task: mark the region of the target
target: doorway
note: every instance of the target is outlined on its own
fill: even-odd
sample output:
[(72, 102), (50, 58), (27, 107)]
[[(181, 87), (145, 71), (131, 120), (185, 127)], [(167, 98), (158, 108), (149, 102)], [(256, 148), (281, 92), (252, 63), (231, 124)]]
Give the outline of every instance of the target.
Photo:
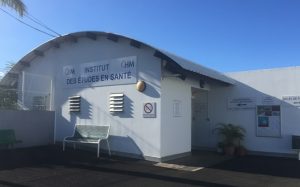
[(209, 117), (208, 112), (208, 91), (195, 88), (192, 88), (192, 133), (192, 149), (207, 149), (211, 147), (211, 142), (212, 128)]

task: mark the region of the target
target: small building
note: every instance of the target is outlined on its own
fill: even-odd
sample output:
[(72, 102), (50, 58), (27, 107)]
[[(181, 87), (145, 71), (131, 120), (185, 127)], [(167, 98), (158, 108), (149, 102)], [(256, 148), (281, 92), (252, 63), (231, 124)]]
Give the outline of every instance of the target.
[(20, 104), (24, 109), (33, 110), (48, 110), (55, 111), (54, 142), (61, 142), (64, 137), (72, 135), (75, 124), (90, 125), (111, 125), (110, 144), (113, 153), (132, 157), (142, 157), (148, 160), (160, 161), (178, 157), (190, 153), (192, 149), (215, 149), (219, 139), (212, 131), (218, 123), (231, 123), (239, 125), (245, 128), (247, 132), (244, 144), (251, 152), (261, 153), (294, 154), (291, 145), (291, 135), (300, 133), (298, 125), (300, 100), (300, 67), (232, 73), (225, 75), (167, 52), (130, 38), (112, 33), (96, 32), (77, 32), (56, 38), (41, 45), (23, 57), (4, 78), (0, 84), (15, 86), (19, 91), (18, 99)]

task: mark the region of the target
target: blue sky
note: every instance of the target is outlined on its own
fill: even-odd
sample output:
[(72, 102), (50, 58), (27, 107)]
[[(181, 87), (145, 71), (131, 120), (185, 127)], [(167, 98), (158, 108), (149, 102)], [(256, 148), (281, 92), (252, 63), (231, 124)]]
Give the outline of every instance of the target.
[[(112, 32), (128, 36), (166, 50), (193, 61), (222, 72), (227, 72), (270, 68), (300, 65), (300, 0), (294, 0), (42, 0), (24, 0), (30, 14), (39, 19), (61, 34), (87, 30), (91, 30)], [(51, 38), (25, 26), (0, 11), (0, 71), (9, 60), (16, 62), (34, 48), (47, 41)], [(11, 9), (5, 8), (4, 9), (16, 15)]]

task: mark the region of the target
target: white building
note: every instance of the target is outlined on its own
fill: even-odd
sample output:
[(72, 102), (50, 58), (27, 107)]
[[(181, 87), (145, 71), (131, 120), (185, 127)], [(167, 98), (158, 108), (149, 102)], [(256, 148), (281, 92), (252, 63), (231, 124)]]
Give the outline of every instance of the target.
[[(207, 149), (215, 149), (218, 139), (217, 135), (212, 132), (218, 123), (231, 123), (243, 126), (247, 132), (244, 144), (250, 151), (257, 152), (288, 154), (295, 153), (291, 148), (291, 135), (300, 133), (299, 121), (300, 117), (298, 108), (300, 99), (300, 67), (232, 73), (226, 75), (194, 63), (130, 38), (110, 33), (98, 32), (78, 32), (56, 38), (38, 47), (21, 59), (1, 82), (7, 85), (17, 85), (20, 91), (19, 100), (24, 108), (33, 109), (51, 110), (55, 111), (55, 142), (61, 142), (65, 136), (72, 135), (75, 124), (92, 125), (111, 125), (110, 142), (111, 148), (114, 153), (128, 156), (142, 157), (146, 159), (158, 161), (188, 154), (192, 148)], [(69, 106), (69, 99), (74, 96), (80, 96), (80, 111), (72, 112)], [(122, 94), (124, 99), (123, 106), (114, 106), (110, 99), (115, 94)], [(269, 110), (270, 107), (261, 107), (261, 105), (268, 106), (272, 105), (270, 114), (261, 117), (257, 115), (256, 108)], [(144, 81), (146, 86), (145, 91), (137, 91), (136, 86), (138, 81)], [(258, 118), (269, 120), (265, 126), (257, 122)]]

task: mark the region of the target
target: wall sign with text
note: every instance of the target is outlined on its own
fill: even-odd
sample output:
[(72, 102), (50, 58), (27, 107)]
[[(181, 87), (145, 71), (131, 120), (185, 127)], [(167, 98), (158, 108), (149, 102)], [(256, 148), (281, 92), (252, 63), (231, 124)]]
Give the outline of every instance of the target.
[(227, 103), (228, 110), (229, 109), (234, 109), (232, 110), (241, 109), (249, 109), (253, 108), (254, 109), (256, 105), (256, 98), (252, 97), (239, 97), (235, 98), (228, 98)]
[(63, 75), (64, 87), (68, 88), (87, 87), (101, 86), (114, 85), (128, 84), (132, 84), (136, 83), (137, 79), (137, 56), (131, 56), (129, 57), (125, 57), (114, 59), (85, 63), (73, 65), (68, 65), (63, 67)]
[(282, 98), (283, 102), (291, 106), (300, 107), (300, 96), (299, 96), (293, 95), (295, 96), (282, 96)]
[(281, 109), (280, 105), (258, 105), (257, 108), (256, 112), (257, 118), (256, 134), (257, 136), (268, 137), (281, 137)]
[(275, 97), (271, 96), (265, 96), (263, 97), (262, 97), (261, 101), (261, 105), (280, 105), (281, 103), (281, 101)]

